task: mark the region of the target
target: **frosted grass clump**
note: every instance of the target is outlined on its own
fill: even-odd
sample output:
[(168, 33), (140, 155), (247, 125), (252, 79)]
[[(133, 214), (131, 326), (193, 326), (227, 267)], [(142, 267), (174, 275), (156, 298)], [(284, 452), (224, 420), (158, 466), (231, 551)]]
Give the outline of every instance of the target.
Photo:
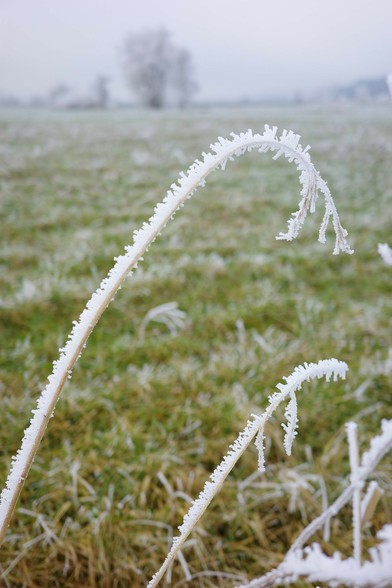
[(252, 415), (252, 420), (248, 421), (246, 426), (231, 446), (229, 451), (211, 475), (199, 496), (194, 502), (185, 516), (182, 524), (179, 528), (180, 535), (173, 540), (172, 547), (160, 569), (148, 584), (148, 588), (155, 588), (179, 552), (190, 534), (195, 527), (213, 499), (221, 489), (225, 480), (239, 459), (254, 439), (258, 452), (258, 468), (260, 472), (265, 472), (264, 443), (264, 429), (267, 422), (280, 403), (290, 398), (285, 414), (288, 422), (285, 426), (285, 436), (284, 447), (290, 456), (292, 443), (295, 436), (297, 424), (297, 405), (294, 393), (301, 389), (303, 383), (308, 382), (312, 379), (325, 377), (327, 381), (336, 381), (340, 378), (345, 379), (348, 368), (347, 363), (333, 359), (328, 359), (313, 363), (297, 366), (291, 375), (285, 378), (285, 382), (277, 384), (278, 391), (269, 396), (269, 405), (262, 415)]
[[(360, 530), (374, 509), (381, 492), (374, 481), (370, 482), (367, 493), (361, 502), (361, 493), (365, 483), (379, 462), (392, 448), (392, 420), (382, 420), (382, 432), (371, 440), (369, 449), (364, 453), (359, 461), (355, 423), (347, 423), (346, 428), (348, 435), (351, 473), (348, 485), (339, 497), (303, 530), (290, 548), (281, 564), (276, 569), (261, 577), (241, 586), (241, 588), (267, 588), (276, 584), (296, 582), (301, 576), (311, 581), (323, 581), (333, 588), (341, 584), (356, 587), (388, 588), (392, 584), (391, 558), (392, 554), (392, 525), (386, 525), (377, 535), (381, 542), (379, 546), (369, 550), (370, 561), (361, 562)], [(338, 551), (331, 557), (324, 554), (319, 544), (314, 542), (310, 547), (303, 548), (309, 539), (346, 505), (353, 498), (353, 515), (354, 557), (344, 559)]]
[(285, 562), (283, 568), (285, 575), (284, 582), (296, 582), (301, 577), (306, 577), (308, 581), (313, 582), (320, 581), (327, 582), (329, 586), (337, 586), (343, 584), (348, 587), (359, 588), (365, 588), (370, 586), (374, 588), (387, 588), (391, 586), (392, 575), (391, 571), (392, 551), (392, 525), (386, 525), (376, 534), (381, 542), (377, 547), (369, 550), (370, 561), (365, 561), (362, 566), (354, 557), (344, 559), (338, 551), (331, 558), (323, 553), (319, 544), (315, 543), (305, 549), (303, 553), (290, 553)]
[(301, 195), (298, 209), (289, 219), (287, 232), (279, 234), (277, 238), (290, 241), (297, 237), (308, 212), (314, 212), (319, 192), (324, 195), (325, 211), (319, 234), (319, 241), (325, 243), (327, 225), (331, 219), (335, 234), (334, 255), (340, 252), (353, 253), (346, 239), (347, 232), (341, 225), (335, 205), (328, 187), (314, 167), (309, 154), (309, 146), (302, 148), (299, 135), (285, 129), (278, 138), (277, 128), (266, 125), (263, 134), (254, 133), (250, 130), (239, 135), (232, 133), (230, 139), (219, 138), (217, 142), (211, 145), (211, 152), (202, 154), (202, 160), (196, 160), (185, 173), (181, 173), (177, 183), (173, 184), (161, 203), (157, 204), (153, 214), (133, 236), (133, 244), (125, 248), (125, 253), (116, 258), (114, 265), (90, 299), (78, 320), (74, 321), (72, 330), (64, 347), (60, 349), (59, 358), (53, 362), (53, 370), (33, 412), (29, 425), (25, 431), (20, 449), (12, 459), (11, 469), (0, 497), (0, 544), (3, 539), (37, 450), (62, 390), (87, 342), (89, 336), (103, 313), (125, 281), (168, 222), (200, 186), (204, 187), (208, 175), (216, 169), (224, 169), (228, 161), (254, 150), (262, 153), (273, 152), (275, 160), (282, 155), (295, 164), (300, 173)]
[(141, 323), (138, 332), (139, 341), (144, 341), (146, 329), (147, 325), (152, 321), (160, 322), (167, 327), (171, 335), (175, 335), (179, 329), (180, 330), (185, 328), (186, 313), (178, 308), (178, 303), (174, 301), (162, 304), (149, 310), (146, 314)]

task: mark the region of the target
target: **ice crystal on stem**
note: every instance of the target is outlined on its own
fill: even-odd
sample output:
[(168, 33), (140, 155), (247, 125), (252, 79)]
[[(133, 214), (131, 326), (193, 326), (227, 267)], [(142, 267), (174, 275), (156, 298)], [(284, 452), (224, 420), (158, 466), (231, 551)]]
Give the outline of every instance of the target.
[(290, 393), (290, 400), (286, 408), (285, 415), (287, 419), (287, 425), (284, 423), (282, 423), (282, 427), (285, 432), (284, 447), (287, 455), (291, 455), (292, 446), (294, 439), (297, 434), (298, 419), (297, 412), (297, 401), (295, 393)]

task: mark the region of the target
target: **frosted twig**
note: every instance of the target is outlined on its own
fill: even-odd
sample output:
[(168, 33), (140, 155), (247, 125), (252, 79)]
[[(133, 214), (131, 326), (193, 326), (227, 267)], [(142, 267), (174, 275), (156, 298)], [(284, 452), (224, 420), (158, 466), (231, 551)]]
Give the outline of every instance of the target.
[[(219, 493), (227, 477), (237, 462), (256, 436), (256, 446), (260, 452), (264, 435), (264, 426), (280, 403), (300, 389), (303, 383), (312, 379), (325, 377), (328, 382), (332, 377), (335, 382), (339, 377), (344, 379), (348, 368), (346, 363), (333, 359), (327, 360), (320, 360), (317, 364), (313, 363), (297, 366), (291, 375), (285, 378), (285, 382), (277, 385), (278, 392), (274, 392), (269, 398), (269, 405), (262, 415), (252, 415), (253, 420), (249, 420), (245, 428), (230, 447), (229, 451), (211, 475), (199, 496), (194, 502), (185, 517), (182, 524), (179, 528), (180, 535), (174, 538), (172, 547), (160, 569), (154, 576), (148, 585), (148, 588), (154, 588), (158, 584), (198, 522), (215, 496)], [(264, 459), (259, 457), (259, 464), (264, 470)]]
[(0, 545), (3, 540), (19, 496), (45, 431), (67, 379), (71, 377), (72, 371), (92, 331), (105, 310), (132, 271), (172, 217), (194, 193), (199, 186), (203, 186), (210, 173), (219, 168), (224, 169), (228, 160), (232, 160), (248, 151), (275, 152), (275, 158), (284, 155), (290, 162), (294, 162), (300, 172), (301, 198), (298, 210), (288, 222), (288, 232), (279, 234), (278, 239), (292, 240), (296, 237), (309, 211), (313, 213), (319, 189), (324, 196), (326, 211), (319, 237), (320, 242), (325, 242), (325, 232), (328, 221), (331, 216), (336, 236), (334, 254), (341, 252), (353, 253), (346, 240), (347, 231), (342, 227), (331, 195), (326, 183), (322, 180), (311, 161), (308, 151), (309, 147), (303, 149), (299, 143), (300, 136), (284, 129), (280, 138), (276, 136), (277, 128), (266, 125), (263, 135), (249, 131), (237, 135), (232, 132), (231, 139), (219, 138), (217, 142), (211, 146), (211, 152), (203, 155), (202, 161), (196, 160), (185, 173), (181, 173), (177, 183), (172, 185), (162, 202), (156, 205), (154, 213), (141, 229), (134, 232), (133, 245), (125, 247), (125, 253), (116, 258), (115, 264), (90, 298), (78, 321), (74, 321), (72, 330), (65, 345), (60, 351), (59, 357), (53, 364), (53, 370), (33, 412), (30, 423), (24, 433), (21, 446), (17, 453), (12, 459), (11, 469), (0, 497)]

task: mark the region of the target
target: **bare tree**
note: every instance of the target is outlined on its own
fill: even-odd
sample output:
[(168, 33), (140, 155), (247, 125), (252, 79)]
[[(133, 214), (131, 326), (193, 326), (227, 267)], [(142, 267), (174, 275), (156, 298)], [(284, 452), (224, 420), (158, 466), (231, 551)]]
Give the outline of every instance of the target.
[(131, 34), (127, 37), (124, 47), (124, 72), (130, 88), (143, 105), (153, 108), (161, 108), (166, 105), (171, 95), (178, 105), (183, 106), (189, 102), (196, 88), (193, 76), (191, 57), (187, 51), (181, 48), (177, 48), (171, 41), (169, 32), (165, 29), (156, 29)]

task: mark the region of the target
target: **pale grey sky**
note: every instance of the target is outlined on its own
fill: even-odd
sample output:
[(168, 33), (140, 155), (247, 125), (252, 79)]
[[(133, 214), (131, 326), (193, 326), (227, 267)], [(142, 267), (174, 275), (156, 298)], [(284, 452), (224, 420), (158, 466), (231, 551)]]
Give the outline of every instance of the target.
[(381, 76), (392, 72), (392, 0), (101, 0), (0, 0), (0, 91), (27, 97), (33, 94), (44, 94), (61, 81), (74, 87), (81, 93), (86, 92), (97, 74), (107, 74), (112, 80), (111, 90), (118, 96), (125, 97), (127, 93), (120, 66), (120, 49), (127, 32), (163, 26), (172, 32), (172, 41), (191, 50), (200, 88), (198, 99), (234, 98), (285, 95), (292, 96), (296, 91), (306, 93), (334, 83), (349, 83), (359, 78)]

